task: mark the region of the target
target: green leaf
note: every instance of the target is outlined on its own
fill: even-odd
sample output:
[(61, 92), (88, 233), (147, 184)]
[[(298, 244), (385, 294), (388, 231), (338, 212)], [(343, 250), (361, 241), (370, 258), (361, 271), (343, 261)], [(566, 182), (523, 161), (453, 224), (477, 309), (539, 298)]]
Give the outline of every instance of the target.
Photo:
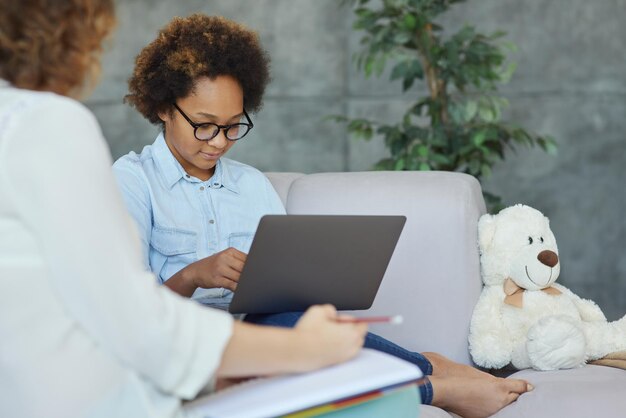
[(469, 161), (468, 167), (470, 171), (470, 175), (471, 174), (478, 177), (480, 174), (480, 170), (481, 166), (480, 161), (476, 159), (473, 159)]
[(429, 107), (431, 102), (429, 97), (428, 97), (419, 101), (412, 106), (408, 111), (417, 116), (422, 116), (423, 114), (423, 110), (428, 108)]
[(415, 125), (410, 125), (405, 128), (405, 133), (407, 137), (415, 142), (420, 142), (422, 138), (427, 137), (428, 134), (429, 133), (419, 126)]
[(387, 136), (388, 135), (392, 132), (394, 128), (390, 126), (386, 125), (382, 125), (377, 129), (377, 133), (380, 134)]
[(403, 127), (405, 130), (405, 132), (407, 128), (411, 126), (411, 115), (410, 113), (406, 113), (403, 117), (402, 122)]
[(496, 117), (495, 113), (494, 112), (490, 107), (482, 106), (481, 106), (479, 110), (479, 116), (484, 122), (488, 122), (489, 123), (495, 121)]
[(386, 62), (386, 57), (382, 54), (376, 61), (374, 65), (374, 70), (377, 77), (381, 75), (384, 70)]
[(558, 148), (555, 140), (551, 137), (545, 137), (541, 143), (540, 141), (540, 144), (543, 150), (550, 155), (554, 156), (558, 154)]
[(408, 170), (414, 171), (419, 169), (419, 161), (418, 161), (414, 158), (410, 158), (412, 159), (408, 159), (407, 165), (405, 169)]
[(354, 119), (350, 120), (347, 126), (347, 130), (357, 138), (361, 138), (366, 140), (370, 140), (373, 136), (374, 130), (372, 122), (365, 119)]
[(395, 162), (393, 159), (389, 158), (385, 158), (376, 163), (374, 167), (375, 170), (393, 170)]
[(481, 167), (481, 177), (486, 178), (490, 177), (492, 174), (491, 167), (487, 164), (482, 164)]
[(499, 30), (494, 32), (487, 37), (485, 38), (492, 41), (503, 37), (506, 36), (507, 33), (505, 31)]
[(411, 35), (405, 32), (401, 32), (394, 35), (393, 39), (395, 43), (402, 45), (410, 41), (411, 39)]
[(498, 43), (502, 49), (506, 50), (511, 53), (513, 53), (517, 52), (518, 49), (516, 44), (510, 41), (502, 41)]
[(402, 62), (394, 66), (391, 73), (390, 78), (391, 81), (405, 77), (407, 72), (407, 64), (406, 62)]
[(465, 120), (465, 108), (460, 104), (454, 103), (450, 103), (448, 107), (448, 112), (455, 124), (461, 124), (466, 121)]
[(473, 134), (471, 139), (473, 144), (477, 147), (481, 146), (485, 140), (486, 138), (486, 132), (482, 130), (477, 132)]
[(411, 61), (410, 62), (409, 67), (410, 73), (413, 77), (417, 78), (422, 79), (424, 75), (424, 73), (421, 62), (419, 61), (420, 60), (415, 58)]
[(366, 78), (370, 77), (374, 70), (374, 66), (376, 65), (376, 60), (373, 56), (368, 56), (365, 60), (364, 69)]
[(491, 97), (491, 100), (492, 104), (500, 110), (509, 107), (509, 100), (503, 97)]
[(508, 83), (511, 79), (517, 67), (517, 63), (510, 63), (507, 67), (502, 70), (501, 70), (499, 78), (502, 83)]
[(414, 15), (410, 14), (405, 14), (403, 21), (403, 27), (408, 31), (412, 31), (416, 29), (417, 27), (417, 19)]
[(431, 160), (436, 163), (440, 165), (448, 165), (451, 163), (451, 159), (447, 156), (444, 154), (432, 154), (430, 157)]
[(422, 171), (430, 171), (431, 169), (430, 165), (427, 163), (423, 162), (419, 164), (419, 170)]
[(403, 91), (407, 91), (408, 90), (412, 87), (414, 83), (414, 79), (412, 78), (405, 78), (403, 81), (403, 86), (402, 84)]
[(465, 155), (470, 154), (474, 151), (476, 147), (472, 144), (468, 144), (459, 148), (457, 152), (461, 155)]
[(478, 105), (476, 101), (475, 101), (470, 100), (466, 102), (465, 107), (465, 111), (464, 118), (465, 122), (470, 122), (476, 116), (478, 109)]
[(402, 158), (395, 162), (394, 169), (394, 170), (399, 171), (403, 170), (405, 167), (405, 160)]

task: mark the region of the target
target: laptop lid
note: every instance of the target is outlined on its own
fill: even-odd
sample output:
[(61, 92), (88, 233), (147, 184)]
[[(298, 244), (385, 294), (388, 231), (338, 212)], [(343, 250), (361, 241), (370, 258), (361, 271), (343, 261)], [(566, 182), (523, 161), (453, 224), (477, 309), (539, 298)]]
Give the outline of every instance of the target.
[(230, 313), (270, 313), (302, 311), (314, 304), (331, 303), (339, 310), (359, 310), (371, 307), (406, 220), (405, 216), (329, 215), (265, 215), (260, 221), (229, 309)]

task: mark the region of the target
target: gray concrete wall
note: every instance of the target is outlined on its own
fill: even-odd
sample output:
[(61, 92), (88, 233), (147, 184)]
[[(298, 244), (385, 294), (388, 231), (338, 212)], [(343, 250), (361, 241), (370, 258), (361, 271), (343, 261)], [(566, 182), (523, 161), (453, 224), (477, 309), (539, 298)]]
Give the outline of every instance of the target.
[[(504, 29), (520, 49), (514, 56), (519, 68), (503, 94), (512, 102), (507, 117), (534, 131), (555, 136), (559, 144), (559, 156), (550, 157), (537, 150), (520, 150), (494, 169), (493, 177), (485, 182), (483, 187), (504, 197), (506, 204), (526, 203), (539, 209), (549, 216), (560, 247), (562, 263), (561, 282), (583, 297), (595, 300), (611, 320), (626, 314), (626, 224), (622, 212), (626, 204), (626, 27), (622, 23), (626, 15), (626, 0), (471, 0), (455, 7), (441, 19), (446, 28), (456, 28), (467, 22), (484, 31)], [(171, 17), (199, 11), (233, 18), (257, 30), (273, 59), (273, 81), (266, 96), (264, 109), (256, 116), (254, 132), (232, 149), (230, 156), (264, 170), (313, 172), (366, 170), (386, 153), (380, 141), (365, 142), (350, 140), (342, 126), (323, 121), (328, 114), (362, 115), (392, 121), (424, 87), (420, 85), (403, 95), (399, 86), (384, 79), (366, 80), (354, 70), (351, 55), (358, 50), (359, 35), (351, 30), (352, 11), (339, 7), (339, 0), (225, 0), (205, 1), (121, 0), (118, 7), (119, 27), (105, 55), (103, 81), (87, 102), (102, 124), (114, 158), (152, 142), (157, 130), (121, 102), (136, 54)]]

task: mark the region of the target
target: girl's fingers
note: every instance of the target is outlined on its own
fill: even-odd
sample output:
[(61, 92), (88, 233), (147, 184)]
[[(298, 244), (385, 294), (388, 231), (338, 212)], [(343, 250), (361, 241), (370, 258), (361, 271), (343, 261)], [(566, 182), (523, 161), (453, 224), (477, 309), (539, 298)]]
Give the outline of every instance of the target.
[(247, 258), (247, 254), (242, 252), (237, 249), (233, 247), (228, 248), (226, 251), (235, 258), (243, 263), (245, 263), (245, 262)]

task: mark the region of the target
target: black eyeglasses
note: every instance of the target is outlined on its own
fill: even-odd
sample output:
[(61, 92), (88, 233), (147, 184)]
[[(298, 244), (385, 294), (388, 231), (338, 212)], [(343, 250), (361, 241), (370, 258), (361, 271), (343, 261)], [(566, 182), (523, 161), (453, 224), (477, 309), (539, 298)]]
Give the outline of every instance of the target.
[(221, 130), (223, 130), (226, 138), (231, 141), (236, 141), (244, 137), (254, 126), (247, 113), (244, 108), (243, 113), (248, 123), (238, 123), (227, 125), (219, 125), (211, 122), (201, 123), (195, 123), (180, 109), (176, 103), (173, 103), (173, 105), (194, 129), (194, 135), (197, 140), (204, 141), (209, 141), (217, 136)]

